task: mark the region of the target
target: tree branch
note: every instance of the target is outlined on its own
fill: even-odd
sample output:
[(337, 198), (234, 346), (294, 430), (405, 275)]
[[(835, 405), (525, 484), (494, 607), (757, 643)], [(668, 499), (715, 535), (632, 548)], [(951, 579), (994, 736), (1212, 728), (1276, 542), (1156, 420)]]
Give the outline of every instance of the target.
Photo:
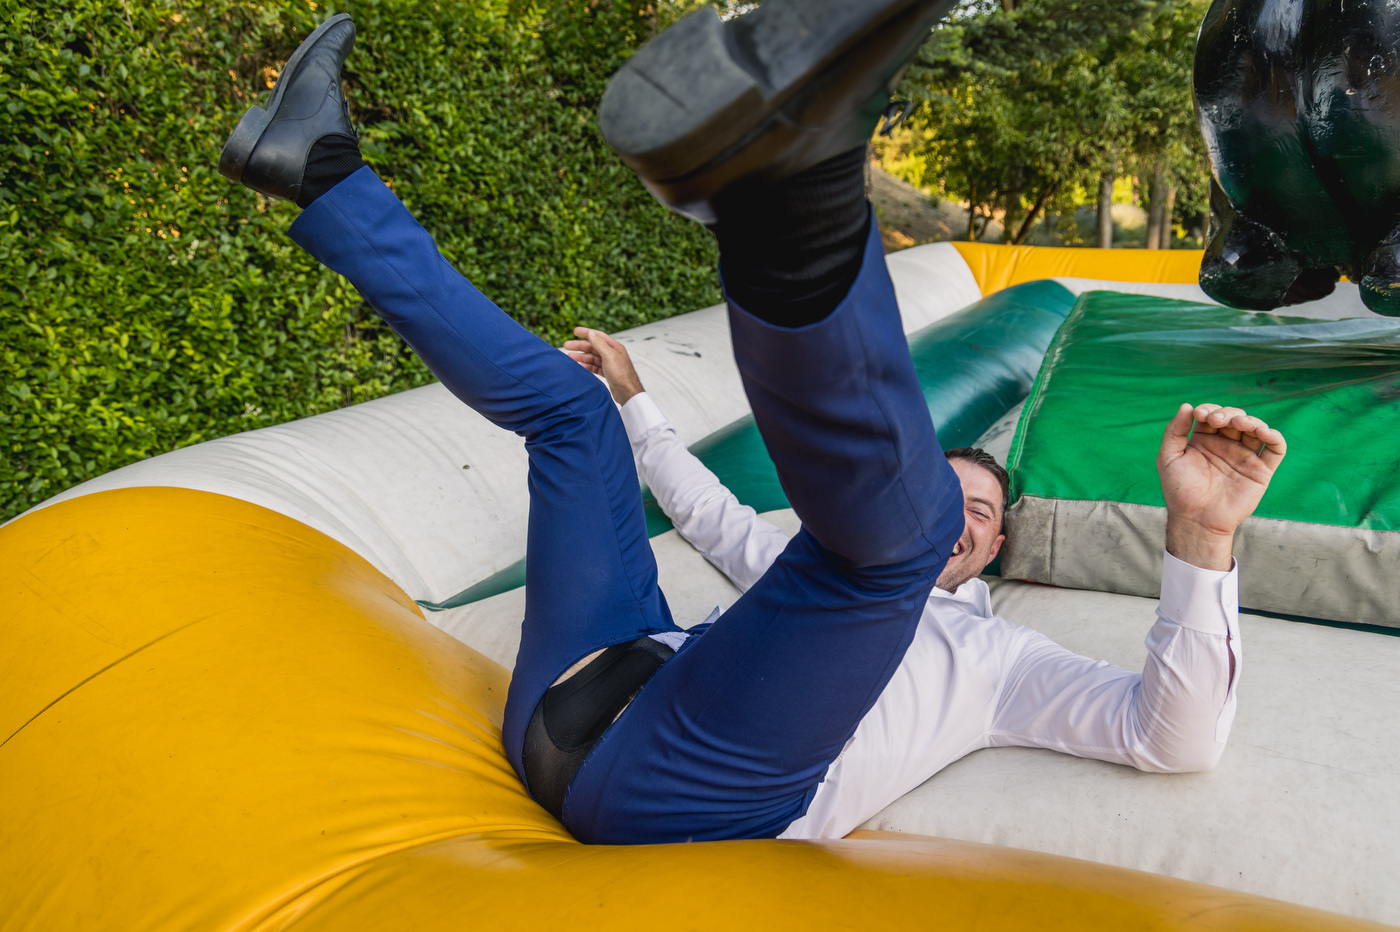
[(1021, 245), (1032, 227), (1040, 212), (1059, 187), (1059, 181), (1052, 183), (1044, 189), (1020, 226), (1012, 240), (1012, 245)]

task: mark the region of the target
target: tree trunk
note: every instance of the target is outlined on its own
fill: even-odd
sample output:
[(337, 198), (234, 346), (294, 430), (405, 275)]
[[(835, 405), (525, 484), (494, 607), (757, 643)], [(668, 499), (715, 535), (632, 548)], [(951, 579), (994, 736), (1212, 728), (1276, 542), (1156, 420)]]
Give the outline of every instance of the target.
[(1058, 182), (1052, 184), (1043, 191), (1021, 224), (1012, 240), (1012, 245), (1022, 245), (1043, 208), (1058, 188)]
[(1176, 194), (1176, 188), (1169, 185), (1166, 189), (1159, 219), (1161, 224), (1158, 239), (1158, 249), (1170, 249), (1172, 240), (1174, 203)]
[(1165, 175), (1165, 163), (1159, 159), (1154, 165), (1148, 188), (1148, 208), (1146, 249), (1165, 249), (1168, 244), (1162, 244), (1163, 215), (1167, 197), (1167, 187)]
[(972, 187), (969, 192), (968, 203), (968, 215), (967, 240), (970, 242), (975, 241), (975, 223), (977, 208), (975, 187)]
[(1115, 177), (1115, 172), (1109, 171), (1102, 175), (1099, 186), (1097, 209), (1097, 236), (1096, 245), (1100, 248), (1111, 248), (1113, 244), (1113, 232), (1112, 205)]

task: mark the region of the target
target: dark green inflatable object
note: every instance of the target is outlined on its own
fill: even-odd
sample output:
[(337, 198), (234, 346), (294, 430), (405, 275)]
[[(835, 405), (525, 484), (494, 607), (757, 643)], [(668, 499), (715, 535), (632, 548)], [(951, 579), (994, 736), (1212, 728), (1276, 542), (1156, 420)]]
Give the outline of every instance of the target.
[[(1047, 347), (1076, 301), (1074, 294), (1054, 281), (1037, 281), (1006, 288), (911, 335), (910, 352), (943, 449), (970, 445), (1002, 415), (1027, 396)], [(695, 444), (691, 451), (743, 502), (759, 512), (789, 507), (787, 499), (752, 417), (746, 415)], [(438, 611), (468, 604), (524, 585), (525, 572), (523, 559), (441, 603), (418, 601), (425, 610)], [(644, 489), (646, 517), (649, 537), (671, 530), (672, 524)]]
[(1343, 273), (1359, 285), (1364, 303), (1378, 313), (1400, 317), (1400, 6), (1375, 0), (1215, 0), (1203, 23), (1196, 50), (1192, 83), (1197, 115), (1212, 165), (1211, 227), (1200, 275), (1201, 288), (1221, 303), (1253, 310), (1269, 310), (1326, 296)]

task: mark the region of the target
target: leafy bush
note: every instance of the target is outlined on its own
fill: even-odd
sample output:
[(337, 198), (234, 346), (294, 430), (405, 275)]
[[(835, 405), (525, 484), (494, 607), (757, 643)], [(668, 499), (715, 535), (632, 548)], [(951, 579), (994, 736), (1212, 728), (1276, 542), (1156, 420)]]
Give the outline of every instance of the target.
[[(248, 104), (260, 101), (299, 39), (333, 11), (308, 0), (126, 0), (55, 0), (0, 12), (0, 255), (5, 272), (0, 311), (0, 519), (9, 517), (75, 483), (145, 457), (217, 436), (286, 421), (426, 383), (432, 377), (344, 282), (301, 253), (284, 234), (297, 209), (257, 197), (217, 176), (217, 157), (225, 137)], [(346, 74), (366, 158), (435, 235), (442, 250), (474, 283), (532, 330), (557, 341), (579, 321), (615, 330), (718, 301), (713, 248), (705, 231), (660, 209), (602, 143), (592, 117), (607, 76), (655, 26), (653, 8), (635, 0), (535, 5), (505, 0), (356, 0), (345, 4), (361, 33)]]

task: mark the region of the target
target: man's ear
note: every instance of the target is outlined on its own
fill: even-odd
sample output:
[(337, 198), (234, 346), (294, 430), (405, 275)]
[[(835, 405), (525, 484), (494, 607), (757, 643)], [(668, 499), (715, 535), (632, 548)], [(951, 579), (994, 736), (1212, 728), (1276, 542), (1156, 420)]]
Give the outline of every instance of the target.
[(994, 540), (990, 550), (988, 558), (989, 562), (996, 557), (999, 552), (1001, 546), (1006, 538), (1006, 534), (1001, 534)]

